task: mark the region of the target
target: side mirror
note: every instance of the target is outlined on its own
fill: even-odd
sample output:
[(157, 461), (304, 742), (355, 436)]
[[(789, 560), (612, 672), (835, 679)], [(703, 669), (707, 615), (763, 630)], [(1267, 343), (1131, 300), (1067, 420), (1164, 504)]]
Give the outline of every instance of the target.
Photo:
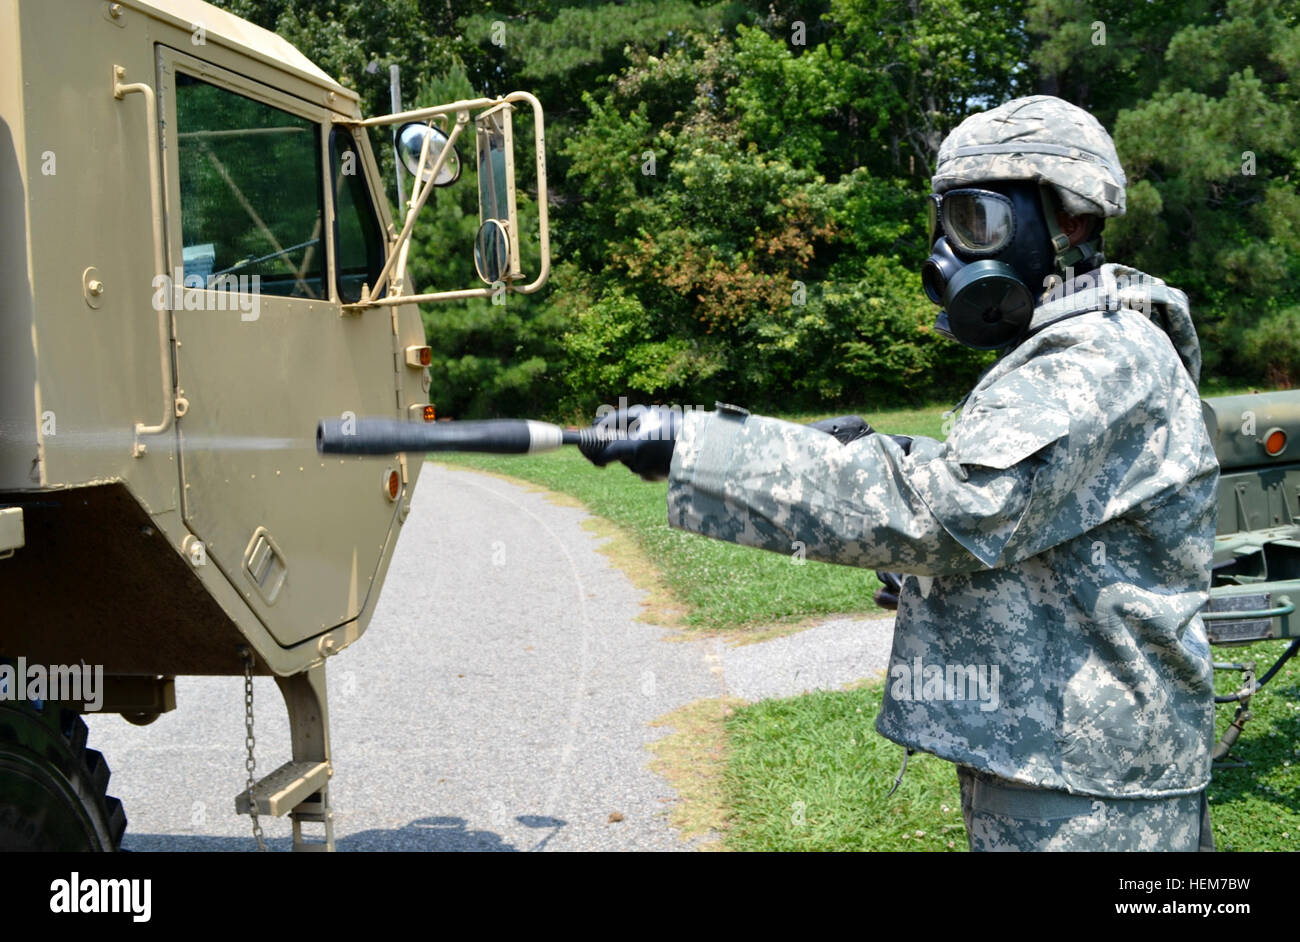
[[(387, 258), (372, 284), (364, 285), (358, 301), (342, 305), (349, 312), (380, 306), (459, 300), (475, 297), (496, 297), (502, 286), (513, 293), (532, 294), (547, 282), (551, 269), (543, 114), (540, 102), (528, 92), (517, 91), (501, 97), (466, 100), (345, 123), (358, 128), (397, 126), (393, 142), (401, 164), (415, 177), (410, 199), (405, 201), (405, 223), (390, 243)], [(416, 219), (435, 187), (448, 185), (458, 180), (464, 163), (456, 147), (457, 139), (473, 125), (475, 129), (480, 225), (472, 247), (476, 274), (488, 287), (452, 289), (411, 294), (404, 291), (407, 256)], [(528, 107), (532, 114), (537, 194), (535, 204), (539, 269), (531, 281), (526, 281), (520, 262), (521, 227), (517, 209), (512, 115), (519, 104)], [(433, 124), (434, 118), (449, 121), (447, 132)]]
[[(408, 172), (423, 181), (428, 181), (432, 167), (443, 150), (448, 144), (448, 137), (437, 126), (420, 122), (410, 122), (399, 127), (395, 135), (395, 146)], [(458, 181), (461, 171), (460, 153), (452, 144), (450, 153), (434, 181), (434, 185), (440, 187), (448, 186)], [(427, 147), (423, 174), (419, 173), (421, 157)]]
[[(475, 244), (475, 262), (480, 278), (490, 284), (507, 277), (518, 278), (521, 274), (518, 249), (519, 242), (515, 183), (511, 105), (503, 104), (482, 113), (475, 118), (478, 174), (480, 227)], [(486, 257), (491, 254), (494, 264), (487, 266), (480, 263), (480, 256)]]
[(474, 247), (474, 264), (480, 279), (491, 285), (503, 280), (508, 271), (511, 256), (515, 249), (509, 236), (507, 227), (500, 219), (488, 218), (481, 225), (476, 236)]

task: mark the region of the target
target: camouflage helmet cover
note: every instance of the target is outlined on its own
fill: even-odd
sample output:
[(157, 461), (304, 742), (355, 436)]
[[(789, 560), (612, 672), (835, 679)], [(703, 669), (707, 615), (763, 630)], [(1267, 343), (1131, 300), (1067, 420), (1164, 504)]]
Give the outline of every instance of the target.
[(988, 111), (969, 116), (946, 137), (939, 150), (937, 168), (931, 184), (935, 193), (988, 181), (1038, 181), (1053, 186), (1064, 210), (1072, 215), (1122, 216), (1125, 211), (1125, 189), (1127, 182), (1112, 139), (1099, 122), (1087, 111), (1054, 96), (1039, 95), (1016, 99)]

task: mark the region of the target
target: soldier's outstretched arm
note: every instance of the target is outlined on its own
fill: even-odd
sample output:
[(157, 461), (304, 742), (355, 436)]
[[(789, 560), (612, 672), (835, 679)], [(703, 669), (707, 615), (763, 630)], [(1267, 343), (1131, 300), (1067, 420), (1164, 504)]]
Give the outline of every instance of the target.
[(923, 575), (950, 575), (1014, 564), (1126, 516), (1135, 515), (1178, 555), (1204, 551), (1192, 537), (1202, 521), (1155, 510), (1190, 489), (1211, 494), (1218, 474), (1194, 385), (1162, 332), (1142, 314), (1123, 312), (1085, 323), (1082, 319), (1044, 333), (999, 364), (973, 391), (946, 442), (917, 437), (908, 452), (889, 436), (869, 433), (844, 443), (827, 431), (729, 408), (668, 416), (654, 406), (653, 441), (633, 428), (611, 456), (648, 476), (668, 476), (668, 522), (673, 526), (732, 542), (839, 563)]
[[(845, 445), (820, 430), (772, 418), (721, 411), (686, 415), (678, 437), (669, 476), (668, 521), (675, 527), (732, 542), (789, 554), (802, 547), (807, 558), (926, 575), (941, 575), (975, 571), (994, 565), (1029, 503), (1034, 474), (1032, 459), (1002, 469), (960, 465), (940, 441), (915, 438), (909, 453), (892, 437), (873, 433)], [(941, 504), (940, 514), (955, 507), (972, 527), (959, 529), (955, 537), (930, 504)]]

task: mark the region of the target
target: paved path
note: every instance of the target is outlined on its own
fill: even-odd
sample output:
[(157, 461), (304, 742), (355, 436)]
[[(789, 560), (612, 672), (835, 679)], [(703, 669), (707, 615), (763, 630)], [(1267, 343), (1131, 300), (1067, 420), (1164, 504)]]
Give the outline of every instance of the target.
[(836, 619), (791, 635), (759, 643), (733, 646), (715, 642), (729, 694), (748, 701), (787, 696), (818, 689), (840, 689), (848, 683), (882, 674), (887, 666), (892, 642), (893, 617), (871, 619)]
[[(749, 699), (834, 687), (883, 670), (888, 652), (891, 620), (835, 622), (760, 644), (732, 647), (719, 640), (668, 642), (669, 630), (638, 621), (640, 593), (598, 550), (599, 539), (580, 526), (587, 514), (495, 477), (431, 465), (423, 470), (380, 603), (365, 638), (329, 663), (336, 838), (340, 850), (692, 850), (665, 821), (676, 795), (666, 782), (648, 770), (645, 744), (667, 733), (647, 723), (695, 699), (729, 694)], [(182, 677), (177, 680), (178, 710), (141, 729), (112, 716), (90, 717), (91, 744), (104, 752), (114, 773), (109, 792), (123, 799), (129, 821), (125, 847), (136, 850), (247, 850), (252, 845), (247, 819), (233, 815), (233, 797), (244, 783), (242, 680)], [(273, 681), (256, 681), (259, 774), (289, 757), (286, 713)], [(274, 849), (288, 848), (288, 821), (263, 819)]]

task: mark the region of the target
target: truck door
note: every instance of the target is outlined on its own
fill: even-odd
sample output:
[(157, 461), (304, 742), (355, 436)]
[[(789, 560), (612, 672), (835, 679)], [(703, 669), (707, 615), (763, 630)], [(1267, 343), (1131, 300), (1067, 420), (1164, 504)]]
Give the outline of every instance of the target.
[(334, 128), (329, 111), (272, 87), (273, 73), (258, 63), (260, 82), (160, 46), (159, 63), (171, 276), (166, 299), (174, 311), (182, 505), (187, 527), (203, 542), (208, 564), (218, 566), (282, 646), (291, 646), (356, 618), (366, 606), (405, 496), (382, 461), (324, 459), (314, 450), (314, 426), (322, 416), (398, 414), (395, 337), (389, 313), (344, 315), (340, 299), (353, 300), (384, 263), (385, 241), (369, 192), (376, 192), (373, 164), (343, 128)]

